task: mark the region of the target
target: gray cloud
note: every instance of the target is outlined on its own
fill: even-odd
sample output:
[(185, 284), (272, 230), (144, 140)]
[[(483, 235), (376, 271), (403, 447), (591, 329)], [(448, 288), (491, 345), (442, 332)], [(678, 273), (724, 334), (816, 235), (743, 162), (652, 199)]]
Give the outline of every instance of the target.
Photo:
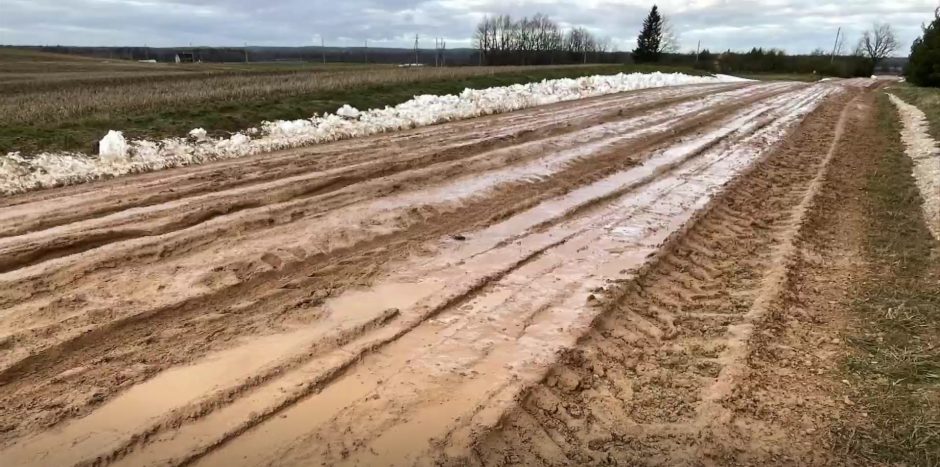
[[(617, 48), (627, 50), (634, 46), (635, 35), (650, 3), (632, 0), (270, 0), (261, 2), (254, 0), (0, 0), (0, 44), (128, 45), (173, 46), (184, 45), (317, 45), (322, 37), (328, 45), (358, 45), (367, 40), (374, 46), (410, 46), (416, 33), (426, 38), (426, 47), (434, 36), (447, 38), (449, 47), (468, 46), (475, 22), (484, 15), (507, 13), (518, 17), (543, 12), (565, 26), (583, 26), (600, 35), (610, 37)], [(931, 0), (862, 1), (762, 0), (660, 0), (659, 6), (671, 19), (685, 49), (693, 49), (698, 41), (713, 51), (757, 46), (781, 48), (793, 53), (830, 48), (837, 28), (844, 28), (850, 48), (862, 31), (878, 20), (894, 25), (902, 44), (901, 55), (906, 53), (912, 40), (920, 33), (920, 24), (930, 19), (936, 4)]]

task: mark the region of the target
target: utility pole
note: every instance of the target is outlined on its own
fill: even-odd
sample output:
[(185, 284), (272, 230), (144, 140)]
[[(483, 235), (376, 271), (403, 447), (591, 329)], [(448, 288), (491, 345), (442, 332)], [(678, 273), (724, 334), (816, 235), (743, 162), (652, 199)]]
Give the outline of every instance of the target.
[(697, 65), (699, 60), (700, 50), (701, 41), (699, 40), (698, 39), (695, 57), (695, 64)]
[(247, 63), (249, 62), (248, 53), (247, 42), (245, 42), (244, 45), (244, 62)]
[(326, 65), (325, 45), (324, 36), (323, 38), (322, 34), (320, 35), (321, 39), (321, 49), (322, 63)]
[(435, 37), (435, 67), (439, 67), (439, 50), (440, 52), (439, 38)]
[(417, 33), (416, 35), (414, 49), (415, 56), (414, 65), (417, 66), (418, 62), (418, 51), (419, 37)]
[(364, 42), (364, 63), (368, 64), (368, 41), (367, 38)]
[(830, 59), (830, 63), (831, 65), (834, 61), (834, 56), (836, 52), (838, 45), (841, 32), (841, 27), (839, 27), (837, 31), (837, 33), (833, 48)]

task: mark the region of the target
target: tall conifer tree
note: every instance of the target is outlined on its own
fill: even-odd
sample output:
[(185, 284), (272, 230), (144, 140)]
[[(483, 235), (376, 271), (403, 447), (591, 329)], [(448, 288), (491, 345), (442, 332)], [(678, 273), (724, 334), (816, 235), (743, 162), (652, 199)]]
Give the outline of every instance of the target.
[(658, 6), (654, 5), (643, 23), (642, 29), (637, 39), (637, 47), (633, 53), (634, 61), (639, 63), (648, 62), (655, 62), (659, 60), (663, 33), (663, 19), (658, 10)]

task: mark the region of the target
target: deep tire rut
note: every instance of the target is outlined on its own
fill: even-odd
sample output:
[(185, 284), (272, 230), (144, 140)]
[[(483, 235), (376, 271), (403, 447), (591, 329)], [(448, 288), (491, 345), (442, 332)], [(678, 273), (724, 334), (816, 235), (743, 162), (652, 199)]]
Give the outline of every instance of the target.
[(565, 465), (578, 464), (645, 465), (697, 465), (703, 462), (721, 462), (729, 447), (720, 444), (722, 424), (731, 423), (731, 416), (723, 405), (735, 391), (737, 380), (743, 376), (750, 330), (771, 303), (779, 299), (792, 258), (794, 243), (809, 206), (819, 188), (850, 108), (845, 98), (832, 102), (805, 121), (800, 133), (733, 186), (717, 203), (647, 274), (607, 305), (609, 309), (575, 349), (565, 353), (543, 382), (527, 391), (518, 408), (507, 415), (498, 428), (483, 437), (474, 448), (474, 456), (463, 460), (482, 465)]
[[(307, 162), (293, 150), (270, 161), (278, 176), (256, 178), (247, 160), (197, 167), (100, 183), (130, 193), (139, 182), (144, 192), (124, 203), (114, 192), (103, 197), (88, 187), (63, 188), (88, 206), (83, 218), (58, 207), (56, 191), (29, 193), (9, 207), (47, 206), (53, 217), (0, 228), (0, 247), (17, 253), (0, 262), (0, 342), (8, 352), (0, 358), (0, 454), (30, 464), (32, 452), (44, 452), (45, 461), (86, 465), (285, 464), (316, 458), (329, 462), (448, 462), (565, 464), (628, 461), (676, 443), (695, 453), (703, 419), (721, 418), (721, 402), (738, 372), (742, 325), (759, 302), (780, 243), (799, 232), (799, 207), (823, 162), (814, 148), (831, 140), (831, 121), (847, 98), (841, 85), (772, 84), (664, 93), (664, 97), (616, 97), (384, 136), (404, 143), (363, 166), (360, 152), (341, 161)], [(317, 151), (340, 154), (375, 143), (352, 141)], [(130, 418), (122, 416), (139, 398), (161, 398)], [(428, 443), (427, 448), (401, 452), (402, 443)], [(561, 123), (569, 113), (586, 117), (574, 126)], [(505, 139), (484, 139), (488, 131), (501, 131)], [(439, 137), (444, 149), (425, 148)]]

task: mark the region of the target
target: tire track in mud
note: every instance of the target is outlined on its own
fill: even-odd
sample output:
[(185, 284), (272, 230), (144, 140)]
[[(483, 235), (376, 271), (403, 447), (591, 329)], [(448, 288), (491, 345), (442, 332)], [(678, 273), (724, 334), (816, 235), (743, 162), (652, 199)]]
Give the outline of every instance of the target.
[[(160, 237), (146, 243), (123, 242), (131, 256), (125, 257), (113, 257), (108, 261), (99, 260), (88, 263), (92, 268), (101, 263), (106, 266), (112, 262), (151, 262), (155, 260), (166, 260), (169, 255), (183, 255), (198, 249), (208, 248), (221, 237), (240, 236), (245, 234), (247, 229), (269, 228), (317, 216), (324, 211), (342, 209), (359, 200), (369, 196), (375, 197), (392, 194), (414, 180), (414, 175), (411, 179), (397, 180), (379, 180), (378, 188), (332, 194), (307, 201), (301, 206), (280, 206), (280, 215), (267, 208), (256, 209), (252, 219), (234, 218), (230, 215), (227, 224), (213, 223), (208, 231), (188, 229), (175, 239)], [(101, 237), (113, 236), (118, 239), (126, 236), (120, 232), (107, 227), (85, 231), (79, 230), (77, 239), (70, 240), (71, 235), (56, 236), (58, 229), (46, 236), (57, 245), (53, 250), (59, 249), (63, 253), (70, 253), (69, 242), (88, 243), (87, 247), (100, 247)], [(50, 278), (48, 287), (62, 288), (84, 277), (95, 270), (70, 268), (55, 265), (54, 273), (42, 270), (32, 272), (18, 271), (18, 275), (29, 274), (28, 280), (40, 276)], [(18, 263), (24, 258), (17, 259), (16, 248), (20, 249), (27, 258), (45, 259), (42, 246), (28, 237), (18, 237), (12, 242), (0, 242), (8, 245), (5, 252), (9, 262)], [(8, 296), (7, 300), (20, 300), (27, 295), (35, 300), (42, 290), (33, 289), (19, 290), (15, 282), (4, 281), (6, 285), (3, 295)], [(129, 230), (127, 237), (160, 232), (146, 232), (147, 223)], [(84, 242), (83, 236), (91, 236), (94, 242)], [(446, 173), (435, 176), (437, 180), (448, 177)], [(460, 170), (466, 167), (456, 166), (452, 170)], [(616, 148), (606, 148), (607, 152)], [(435, 178), (425, 172), (428, 177)], [(0, 303), (4, 301), (0, 295)]]
[[(484, 350), (480, 357), (453, 371), (489, 374), (484, 381), (470, 381), (453, 388), (433, 389), (441, 384), (437, 379), (408, 371), (407, 355), (410, 361), (434, 360), (430, 354), (420, 357), (407, 349), (422, 349), (427, 342), (413, 336), (420, 336), (422, 331), (416, 330), (375, 357), (368, 357), (362, 368), (309, 399), (285, 412), (286, 418), (304, 420), (302, 427), (277, 419), (271, 420), (270, 427), (261, 426), (205, 459), (205, 464), (234, 463), (254, 464), (271, 462), (288, 464), (301, 463), (303, 459), (316, 458), (331, 463), (341, 463), (350, 452), (358, 452), (355, 462), (405, 463), (420, 462), (421, 440), (430, 433), (448, 433), (437, 443), (453, 445), (455, 439), (469, 439), (467, 432), (510, 402), (520, 381), (500, 383), (502, 377), (492, 373), (501, 366), (503, 355), (517, 353), (512, 346)], [(573, 299), (561, 296), (573, 290), (562, 289), (562, 294), (552, 293), (560, 302), (542, 302), (534, 296), (513, 307), (510, 302), (492, 302), (486, 320), (499, 315), (497, 309), (506, 307), (525, 316), (519, 326), (522, 334), (531, 333), (533, 328), (542, 327), (540, 342), (561, 344), (568, 338), (553, 333), (556, 326), (578, 321), (564, 314), (567, 307), (582, 307), (583, 296), (573, 294)], [(599, 230), (603, 224), (590, 224), (572, 236), (591, 238), (569, 239), (554, 249), (567, 249), (565, 257), (573, 258), (596, 243), (591, 232)], [(441, 344), (446, 348), (449, 340), (455, 340), (448, 352), (436, 345), (434, 352), (460, 359), (461, 348), (473, 347), (474, 333), (471, 327), (462, 327)], [(553, 275), (564, 274), (564, 266), (540, 259), (541, 276), (525, 275), (529, 287), (540, 289), (539, 280), (553, 281)], [(316, 415), (316, 408), (341, 407), (332, 420), (322, 420), (323, 414)], [(381, 400), (369, 397), (370, 391), (362, 392), (361, 381), (369, 381), (374, 395), (382, 395)], [(549, 348), (536, 350), (536, 358), (551, 358), (553, 351)], [(402, 397), (403, 407), (398, 401), (384, 402), (389, 393)], [(449, 310), (450, 318), (463, 318), (465, 310)], [(377, 364), (374, 359), (397, 361), (397, 365)], [(530, 367), (517, 376), (523, 381), (525, 371), (538, 372), (538, 362), (534, 368)], [(614, 209), (614, 214), (631, 218), (637, 214), (624, 214), (622, 209)], [(478, 337), (499, 335), (498, 327)], [(416, 391), (424, 397), (409, 394), (412, 385), (422, 389)], [(147, 458), (136, 456), (128, 463), (133, 464)], [(407, 401), (417, 396), (417, 405), (412, 407)], [(434, 333), (424, 329), (423, 334), (433, 339)], [(344, 428), (343, 436), (330, 435)], [(315, 430), (309, 426), (321, 423), (323, 427)], [(474, 300), (488, 301), (478, 296)], [(652, 244), (647, 251), (655, 251)], [(399, 410), (409, 415), (398, 415)]]
[[(470, 211), (482, 216), (478, 222), (486, 222), (488, 218), (504, 216), (546, 197), (559, 194), (570, 187), (579, 185), (622, 167), (624, 163), (631, 164), (630, 160), (624, 160), (621, 151), (629, 150), (642, 153), (676, 136), (690, 132), (720, 115), (726, 115), (755, 100), (766, 98), (769, 94), (760, 94), (737, 104), (693, 117), (672, 127), (668, 131), (646, 138), (637, 145), (616, 148), (564, 169), (556, 176), (535, 182), (527, 181), (521, 186), (500, 191), (500, 197), (474, 201), (468, 207), (458, 206), (459, 211)], [(308, 256), (304, 252), (294, 256), (296, 260), (276, 267), (266, 266), (253, 278), (248, 271), (246, 279), (216, 291), (209, 296), (197, 295), (189, 302), (171, 303), (114, 323), (108, 327), (100, 327), (91, 333), (83, 333), (79, 342), (67, 342), (64, 347), (52, 350), (53, 359), (75, 347), (81, 347), (127, 325), (137, 328), (147, 325), (149, 316), (172, 320), (181, 319), (180, 310), (187, 309), (197, 312), (207, 309), (225, 308), (225, 305), (213, 306), (212, 298), (236, 287), (252, 289), (262, 288), (274, 280), (281, 280), (286, 275), (303, 275), (297, 268), (314, 266), (321, 269), (334, 255), (329, 254)], [(73, 285), (77, 279), (93, 283), (101, 282), (101, 278), (94, 276), (82, 277), (88, 273), (80, 270), (65, 268), (54, 273), (51, 278), (47, 275), (40, 276), (58, 290)], [(147, 249), (134, 244), (127, 249), (133, 256), (102, 259), (94, 257), (88, 264), (97, 267), (104, 266), (105, 273), (109, 273), (111, 264), (127, 262), (147, 263), (146, 256)], [(349, 249), (341, 249), (336, 256), (338, 261), (349, 261), (350, 256), (357, 257), (362, 250), (369, 251), (396, 239), (394, 235), (382, 235)], [(216, 239), (219, 234), (197, 231), (189, 234), (189, 238), (202, 236), (205, 240), (186, 245), (185, 252), (207, 247), (207, 242)], [(0, 381), (8, 380), (37, 365), (28, 360), (23, 364), (0, 373)], [(33, 288), (17, 294), (16, 284), (8, 282), (5, 294), (14, 298), (26, 295), (35, 300), (39, 291)], [(171, 247), (172, 243), (163, 240), (155, 245), (158, 249), (153, 254), (159, 261), (167, 258), (166, 250), (170, 249), (179, 253), (180, 247)], [(483, 210), (488, 203), (508, 207), (502, 213)], [(57, 308), (60, 312), (68, 303), (55, 302), (45, 306)], [(420, 224), (426, 222), (427, 216), (419, 214), (412, 222)], [(246, 221), (237, 219), (236, 225), (241, 233)], [(74, 320), (64, 324), (76, 329), (82, 329)], [(227, 296), (220, 299), (230, 307), (234, 300)], [(43, 329), (32, 329), (31, 334), (46, 333)], [(68, 281), (55, 281), (56, 276), (66, 276)], [(21, 283), (31, 287), (33, 282), (27, 280)], [(294, 298), (294, 303), (301, 301), (306, 297)], [(266, 216), (257, 223), (266, 224)], [(440, 229), (430, 235), (442, 235)], [(361, 258), (368, 262), (374, 262), (373, 258)], [(460, 223), (460, 217), (449, 222)], [(64, 323), (53, 323), (54, 328)], [(33, 360), (42, 355), (33, 354)], [(319, 285), (307, 283), (306, 287)]]
[[(681, 109), (671, 110), (677, 105), (700, 102), (693, 95), (658, 104), (642, 104), (637, 108), (629, 108), (626, 114), (613, 117), (606, 115), (564, 128), (556, 134), (528, 141), (512, 141), (512, 145), (494, 148), (475, 147), (473, 152), (463, 151), (455, 156), (444, 151), (426, 150), (424, 156), (399, 160), (389, 156), (365, 163), (281, 178), (273, 182), (253, 184), (252, 189), (224, 190), (201, 196), (190, 197), (181, 202), (169, 202), (150, 210), (132, 209), (123, 214), (91, 218), (84, 222), (75, 222), (67, 228), (51, 229), (0, 241), (0, 274), (56, 258), (100, 247), (113, 242), (137, 238), (158, 236), (195, 226), (221, 216), (230, 216), (240, 211), (266, 209), (264, 215), (270, 218), (286, 217), (284, 211), (291, 208), (289, 223), (317, 212), (298, 212), (299, 201), (315, 199), (357, 183), (389, 177), (406, 172), (414, 175), (386, 185), (385, 189), (369, 194), (375, 197), (390, 194), (396, 187), (417, 186), (435, 178), (459, 176), (468, 171), (487, 169), (481, 162), (498, 156), (504, 165), (518, 164), (538, 158), (544, 152), (605, 138), (598, 130), (612, 126), (608, 134), (623, 124), (622, 132), (632, 132), (643, 126), (655, 125)], [(737, 94), (733, 92), (707, 95), (698, 107), (709, 108), (708, 101), (727, 94), (729, 100)], [(451, 170), (440, 175), (429, 175), (421, 169)], [(651, 105), (658, 105), (657, 112), (648, 117), (643, 114)], [(48, 212), (30, 214), (45, 222)], [(721, 109), (709, 109), (714, 113)], [(574, 126), (582, 128), (575, 132)]]
[[(744, 87), (740, 84), (697, 87), (682, 87), (642, 91), (592, 99), (577, 103), (565, 103), (513, 113), (485, 117), (468, 122), (457, 122), (386, 135), (364, 138), (252, 157), (250, 162), (233, 160), (175, 170), (168, 173), (140, 175), (1, 198), (0, 207), (20, 207), (0, 213), (0, 238), (53, 227), (95, 216), (99, 217), (124, 210), (149, 206), (204, 194), (247, 187), (312, 172), (369, 163), (376, 165), (393, 161), (403, 170), (420, 167), (429, 163), (455, 160), (489, 149), (497, 148), (511, 142), (518, 144), (569, 133), (617, 118), (624, 118), (665, 105), (670, 105), (712, 93)], [(60, 199), (68, 205), (56, 212), (45, 212), (41, 218), (30, 217), (28, 204)], [(372, 176), (382, 176), (397, 172), (389, 167)], [(127, 186), (134, 190), (133, 196), (118, 196)], [(350, 184), (366, 177), (352, 177)], [(378, 161), (372, 154), (381, 150)]]
[[(185, 309), (160, 310), (111, 328), (107, 328), (53, 350), (26, 365), (4, 373), (4, 382), (0, 386), (5, 394), (16, 385), (27, 390), (34, 382), (54, 377), (81, 367), (81, 363), (90, 361), (97, 368), (83, 369), (78, 378), (82, 385), (95, 388), (113, 373), (113, 368), (131, 367), (137, 362), (134, 356), (149, 351), (170, 360), (159, 362), (137, 376), (120, 382), (127, 388), (142, 382), (162, 368), (183, 363), (214, 348), (225, 348), (204, 343), (182, 349), (183, 359), (173, 360), (172, 350), (181, 351), (175, 338), (189, 345), (207, 334), (227, 342), (240, 335), (266, 333), (279, 328), (271, 325), (270, 318), (276, 316), (280, 323), (291, 322), (290, 312), (283, 310), (302, 303), (308, 315), (330, 297), (330, 293), (367, 281), (370, 273), (358, 274), (363, 269), (394, 260), (401, 260), (417, 245), (437, 237), (456, 234), (487, 226), (536, 205), (539, 201), (568, 193), (577, 187), (595, 182), (613, 171), (625, 169), (636, 162), (624, 164), (623, 155), (614, 153), (592, 158), (592, 162), (605, 168), (569, 167), (564, 177), (549, 178), (468, 203), (453, 211), (416, 213), (415, 224), (421, 228), (409, 228), (398, 234), (355, 243), (346, 251), (337, 250), (329, 254), (311, 257), (264, 272), (239, 284), (235, 297), (212, 296), (209, 301), (184, 303)], [(165, 428), (175, 429), (213, 413), (240, 393), (205, 402), (203, 414), (183, 411), (161, 421), (163, 428), (143, 433), (122, 448), (113, 450), (113, 457), (100, 458), (99, 462), (135, 452), (137, 443), (147, 444)], [(133, 343), (152, 335), (155, 329), (165, 330), (184, 320), (191, 330), (184, 330), (161, 342), (152, 340), (135, 352)], [(259, 385), (292, 368), (331, 354), (331, 345), (310, 352), (298, 362), (276, 370), (269, 376), (255, 381)], [(100, 398), (88, 408), (69, 407), (65, 413), (58, 413), (51, 423), (92, 411), (101, 403), (102, 395), (93, 396)], [(389, 325), (408, 321), (398, 313), (393, 313), (375, 323), (385, 324), (379, 330), (391, 329)], [(251, 297), (261, 297), (258, 301), (232, 313), (225, 308), (237, 308), (238, 302)], [(658, 145), (669, 146), (665, 137), (660, 143), (636, 147), (634, 151), (655, 152)], [(358, 331), (336, 340), (338, 347), (344, 347), (357, 339)], [(707, 127), (704, 115), (690, 126), (688, 133)], [(585, 215), (590, 209), (563, 213), (561, 219), (577, 218)], [(754, 103), (749, 102), (709, 118), (729, 115)], [(196, 309), (213, 319), (204, 322), (186, 321), (197, 317)], [(35, 400), (41, 396), (27, 391), (15, 395), (22, 399)], [(321, 389), (314, 385), (297, 396), (298, 400)], [(422, 316), (411, 322), (417, 327), (431, 316)], [(390, 342), (414, 329), (406, 326)], [(243, 431), (264, 420), (263, 416), (249, 425)], [(505, 206), (501, 211), (493, 211), (492, 205)], [(359, 331), (372, 330), (372, 325), (364, 325)], [(267, 309), (263, 316), (257, 316), (256, 310)], [(533, 260), (524, 260), (517, 267), (525, 266)], [(483, 282), (484, 288), (493, 282), (492, 278)], [(544, 224), (542, 230), (551, 230), (550, 225)], [(669, 168), (658, 175), (669, 174)], [(248, 385), (241, 392), (256, 386)], [(310, 322), (308, 316), (301, 323)], [(565, 242), (551, 245), (550, 249)], [(518, 269), (512, 267), (507, 274)], [(358, 362), (358, 356), (350, 361)]]
[[(416, 321), (415, 322), (420, 324), (422, 322), (427, 319), (426, 317), (422, 317)], [(756, 124), (755, 129), (757, 129), (761, 128), (761, 126)], [(163, 445), (159, 445), (159, 443), (158, 446), (162, 446), (160, 447), (165, 448), (165, 446)], [(668, 173), (668, 171), (664, 170), (663, 173)], [(703, 149), (707, 150), (708, 146), (707, 146)], [(750, 118), (751, 117), (747, 118), (749, 120)]]
[[(355, 283), (363, 274), (355, 274), (375, 267), (376, 259), (372, 252), (391, 249), (408, 241), (394, 236), (381, 236), (342, 251), (306, 258), (304, 269), (274, 269), (245, 283), (233, 297), (223, 296), (212, 302), (204, 297), (179, 305), (156, 309), (103, 325), (67, 318), (48, 328), (30, 332), (41, 335), (71, 329), (78, 332), (77, 337), (30, 357), (3, 373), (5, 393), (12, 397), (5, 406), (42, 414), (39, 420), (27, 418), (27, 423), (49, 424), (63, 416), (71, 417), (82, 414), (87, 408), (76, 411), (75, 403), (84, 405), (84, 401), (71, 401), (77, 389), (64, 384), (59, 389), (65, 402), (50, 402), (44, 406), (33, 406), (30, 395), (22, 393), (16, 388), (29, 386), (31, 381), (55, 380), (60, 373), (91, 368), (88, 372), (72, 377), (83, 380), (87, 399), (93, 402), (112, 391), (143, 380), (166, 366), (183, 363), (183, 359), (173, 357), (173, 352), (182, 350), (181, 355), (205, 353), (212, 346), (199, 342), (199, 337), (212, 336), (219, 339), (218, 345), (239, 334), (248, 334), (271, 328), (264, 317), (251, 316), (252, 311), (266, 305), (274, 308), (268, 315), (304, 312), (314, 308), (336, 289)], [(551, 182), (545, 182), (526, 191), (516, 190), (515, 196), (496, 198), (508, 207), (504, 212), (510, 213), (534, 203), (539, 197), (557, 194), (560, 190)], [(438, 228), (422, 229), (416, 238), (434, 237), (468, 228), (466, 216), (461, 214), (437, 219)], [(51, 313), (64, 314), (77, 298), (67, 296), (60, 287), (56, 300), (38, 309), (39, 314)], [(480, 213), (478, 222), (486, 223), (491, 218), (507, 215), (483, 210), (486, 200), (469, 207), (468, 211)], [(566, 186), (574, 186), (603, 174), (601, 170), (594, 174), (577, 174)], [(244, 296), (265, 296), (262, 303), (244, 303)], [(418, 214), (414, 221), (423, 222), (435, 214)], [(74, 271), (57, 274), (75, 280)], [(175, 339), (187, 339), (188, 343), (180, 348)], [(56, 275), (41, 278), (55, 284)], [(108, 368), (124, 367), (125, 371), (116, 373)], [(126, 342), (141, 342), (145, 345), (125, 346)], [(67, 286), (69, 282), (57, 281), (57, 287)], [(140, 260), (130, 257), (122, 260), (131, 263)], [(620, 156), (610, 155), (607, 160), (616, 161)], [(125, 354), (136, 346), (141, 351)], [(544, 186), (545, 192), (532, 197)], [(109, 309), (104, 319), (114, 315)], [(314, 312), (306, 319), (317, 319)], [(336, 281), (336, 276), (350, 278)], [(124, 306), (140, 307), (132, 303)]]
[(635, 465), (697, 465), (704, 461), (723, 463), (734, 461), (725, 427), (732, 422), (731, 414), (723, 405), (734, 393), (740, 379), (746, 377), (746, 357), (752, 329), (782, 293), (802, 223), (818, 191), (853, 105), (846, 96), (809, 117), (795, 138), (785, 142), (777, 152), (756, 167), (750, 177), (742, 177), (649, 271), (618, 296), (609, 297), (608, 311), (602, 314), (576, 348), (566, 353), (542, 382), (527, 391), (517, 408), (506, 415), (500, 425), (479, 439), (471, 456), (455, 463), (479, 465), (549, 465), (594, 464)]

